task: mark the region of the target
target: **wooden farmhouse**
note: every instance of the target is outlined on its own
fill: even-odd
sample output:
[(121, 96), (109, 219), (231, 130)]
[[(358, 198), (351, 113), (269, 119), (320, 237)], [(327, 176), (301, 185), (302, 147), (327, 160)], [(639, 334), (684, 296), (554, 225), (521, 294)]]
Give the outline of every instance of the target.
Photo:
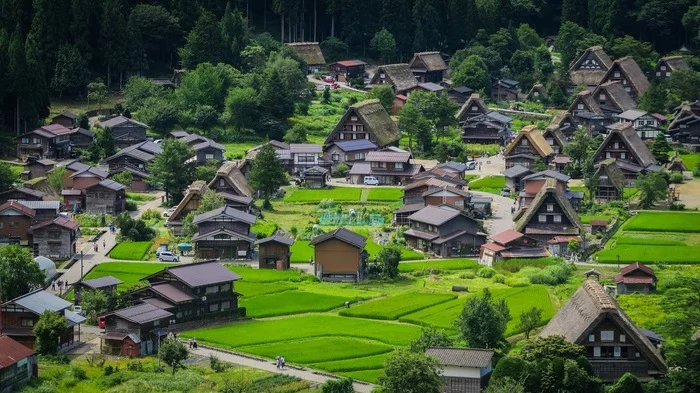
[(381, 148), (395, 144), (401, 139), (401, 133), (398, 128), (380, 102), (375, 99), (360, 102), (350, 106), (334, 129), (326, 139), (325, 144), (340, 141), (365, 139), (370, 141)]
[(79, 305), (82, 298), (83, 291), (100, 291), (111, 298), (117, 297), (117, 286), (124, 282), (112, 276), (105, 276), (103, 277), (87, 280), (81, 280), (72, 284), (74, 291), (74, 303)]
[(628, 183), (625, 174), (617, 164), (617, 160), (614, 158), (610, 158), (604, 160), (599, 163), (594, 176), (598, 182), (598, 187), (595, 195), (595, 199), (602, 202), (606, 202), (615, 200), (619, 200), (623, 198), (624, 189)]
[(577, 125), (571, 113), (562, 111), (556, 114), (546, 129), (557, 129), (561, 132), (567, 142), (573, 138), (573, 135), (577, 129)]
[(363, 162), (369, 152), (378, 150), (378, 147), (372, 142), (366, 139), (359, 139), (355, 140), (339, 140), (331, 142), (324, 147), (324, 159), (331, 163), (332, 170), (335, 171), (340, 164), (344, 163), (351, 166), (358, 162)]
[(318, 277), (325, 281), (359, 282), (363, 280), (366, 274), (366, 264), (367, 254), (364, 249), (366, 244), (367, 239), (363, 236), (344, 228), (339, 228), (335, 230), (318, 236), (310, 240), (310, 245), (314, 247), (314, 274)]
[(360, 60), (343, 60), (329, 65), (331, 76), (338, 82), (344, 82), (349, 85), (352, 79), (360, 78), (364, 78), (365, 70), (367, 63)]
[(517, 258), (539, 258), (546, 257), (550, 255), (546, 248), (538, 244), (538, 240), (513, 230), (507, 230), (490, 237), (490, 242), (481, 245), (479, 256), (479, 263), (488, 266), (492, 266), (497, 262), (508, 259)]
[(519, 93), (518, 82), (514, 80), (510, 79), (501, 79), (498, 80), (490, 86), (490, 96), (492, 100), (497, 101), (519, 101)]
[(677, 108), (673, 119), (669, 125), (668, 130), (669, 135), (672, 137), (673, 141), (685, 144), (692, 151), (696, 152), (700, 151), (700, 100), (690, 103), (684, 104)]
[(69, 157), (71, 152), (70, 143), (70, 136), (72, 130), (59, 124), (51, 124), (40, 127), (16, 137), (17, 143), (17, 158), (26, 159), (30, 157), (38, 159), (45, 158), (60, 158), (64, 159)]
[(622, 85), (624, 89), (632, 98), (636, 102), (641, 95), (646, 92), (649, 86), (649, 81), (635, 60), (631, 57), (627, 56), (614, 61), (612, 65), (603, 78), (601, 82), (602, 84), (613, 81), (619, 81)]
[(432, 52), (423, 52), (415, 53), (409, 64), (409, 67), (419, 82), (422, 83), (430, 82), (438, 84), (443, 80), (445, 72), (448, 68), (440, 53), (434, 51)]
[(559, 172), (551, 170), (546, 170), (527, 175), (522, 178), (522, 186), (517, 201), (519, 208), (524, 208), (530, 205), (538, 193), (547, 183), (550, 179), (554, 180), (557, 190), (558, 190), (566, 195), (568, 182), (571, 178), (569, 176)]
[(65, 216), (60, 215), (51, 220), (45, 221), (32, 225), (29, 229), (29, 233), (32, 237), (32, 247), (34, 256), (43, 256), (60, 260), (70, 260), (77, 252), (76, 247), (77, 241), (80, 236), (80, 224)]
[(318, 42), (298, 42), (294, 43), (286, 43), (285, 45), (294, 49), (304, 61), (307, 68), (307, 74), (319, 73), (321, 69), (326, 63), (325, 59)]
[(661, 169), (657, 164), (655, 159), (648, 148), (631, 125), (623, 123), (619, 123), (609, 129), (610, 131), (606, 138), (594, 154), (593, 161), (596, 165), (604, 160), (612, 158), (616, 158), (616, 164), (623, 172), (629, 183), (634, 182), (638, 175), (651, 171), (657, 171)]
[(376, 86), (387, 85), (391, 86), (395, 94), (402, 94), (408, 96), (413, 89), (417, 88), (419, 83), (410, 68), (408, 64), (404, 63), (398, 64), (380, 65), (370, 81), (370, 85)]
[(323, 188), (330, 182), (330, 173), (329, 169), (318, 166), (314, 166), (304, 169), (300, 174), (306, 187), (318, 189)]
[(618, 294), (639, 293), (648, 293), (656, 289), (657, 278), (651, 268), (643, 264), (636, 262), (636, 263), (626, 266), (621, 269), (621, 273), (615, 276), (614, 280), (616, 284)]
[(250, 227), (256, 223), (256, 216), (226, 205), (208, 212), (196, 215), (192, 223), (198, 227), (198, 231), (192, 238), (197, 256), (201, 259), (213, 258), (228, 259), (250, 259), (256, 234), (250, 232)]
[(301, 176), (304, 171), (313, 167), (329, 167), (331, 166), (330, 162), (325, 161), (323, 157), (323, 147), (318, 144), (290, 144), (289, 146), (291, 174), (295, 176)]
[(524, 177), (532, 173), (530, 169), (523, 166), (519, 164), (517, 164), (501, 172), (505, 177), (505, 186), (509, 189), (511, 193), (518, 193), (522, 190), (523, 186), (522, 181)]
[(548, 101), (548, 94), (543, 84), (535, 84), (526, 95), (526, 100), (529, 101), (538, 102), (542, 103)]
[(28, 180), (45, 176), (47, 172), (51, 171), (55, 167), (56, 163), (55, 161), (48, 159), (42, 159), (38, 160), (28, 160), (24, 165), (22, 173), (21, 172), (22, 180)]
[(606, 73), (612, 66), (613, 62), (605, 52), (601, 46), (593, 46), (585, 50), (577, 59), (573, 61), (569, 68), (569, 77), (573, 86), (595, 87), (602, 81)]
[(275, 235), (262, 239), (256, 241), (255, 243), (258, 247), (258, 259), (259, 269), (267, 269), (286, 270), (290, 268), (291, 255), (290, 248), (294, 243), (294, 239), (280, 234), (275, 234)]
[(226, 200), (227, 205), (232, 206), (241, 210), (247, 211), (253, 201), (254, 191), (249, 185), (239, 166), (242, 163), (234, 161), (228, 161), (223, 163), (217, 172), (213, 180), (208, 184), (208, 188), (214, 190)]
[(506, 148), (503, 153), (507, 168), (518, 165), (528, 168), (532, 168), (536, 160), (540, 159), (546, 164), (554, 153), (551, 147), (534, 125), (522, 127), (522, 129)]
[(183, 198), (165, 222), (165, 226), (173, 231), (173, 234), (180, 236), (182, 233), (182, 226), (184, 218), (191, 212), (196, 212), (200, 205), (203, 196), (209, 188), (207, 186), (206, 182), (202, 180), (195, 180), (188, 188)]
[(669, 56), (659, 59), (654, 70), (654, 74), (657, 79), (662, 80), (667, 80), (671, 75), (674, 71), (683, 70), (689, 70), (690, 68), (685, 59), (681, 56)]
[(69, 139), (71, 144), (71, 150), (80, 149), (88, 149), (93, 141), (95, 133), (93, 131), (87, 130), (83, 128), (78, 127), (73, 129), (69, 135)]
[(364, 177), (371, 176), (376, 177), (380, 185), (399, 185), (407, 183), (409, 179), (424, 169), (421, 164), (414, 163), (410, 152), (397, 149), (398, 151), (388, 150), (376, 151), (368, 153), (364, 162), (355, 163), (348, 173), (351, 184), (364, 184)]
[(78, 115), (69, 111), (63, 111), (63, 112), (51, 118), (51, 124), (57, 124), (67, 128), (72, 129), (78, 127)]
[(557, 188), (557, 181), (554, 179), (548, 179), (544, 187), (542, 187), (528, 207), (523, 210), (515, 224), (515, 230), (537, 240), (540, 245), (546, 245), (548, 241), (557, 236), (579, 236), (584, 230), (579, 218), (574, 208), (566, 197), (564, 192)]
[(0, 391), (5, 392), (10, 392), (16, 389), (19, 390), (21, 386), (38, 376), (38, 360), (35, 352), (4, 334), (0, 334)]
[(40, 201), (43, 200), (46, 195), (45, 193), (40, 191), (24, 187), (16, 187), (6, 191), (0, 192), (0, 203), (4, 203), (10, 200)]
[(510, 129), (512, 124), (512, 119), (495, 111), (490, 110), (483, 101), (478, 94), (472, 94), (459, 110), (456, 117), (462, 128), (462, 139), (464, 143), (503, 144), (507, 142), (509, 138)]
[(596, 131), (601, 132), (604, 126), (618, 121), (617, 115), (626, 111), (636, 108), (636, 103), (632, 98), (625, 90), (623, 85), (618, 81), (603, 83), (591, 92), (587, 91), (580, 92), (576, 97), (569, 108), (569, 112), (576, 117), (581, 117), (581, 114), (587, 112), (604, 117), (603, 123), (593, 129)]
[(80, 325), (85, 321), (84, 317), (69, 310), (71, 303), (42, 289), (38, 289), (2, 303), (2, 333), (28, 348), (33, 349), (36, 342), (36, 336), (34, 332), (34, 327), (43, 313), (48, 311), (62, 316), (66, 322), (66, 328), (58, 339), (59, 350), (69, 347), (76, 341), (80, 341)]
[(107, 158), (106, 161), (109, 167), (109, 176), (113, 176), (119, 173), (126, 171), (132, 174), (132, 182), (126, 186), (131, 190), (135, 192), (143, 192), (149, 190), (151, 186), (146, 182), (150, 176), (148, 168), (157, 155), (163, 152), (160, 145), (150, 141), (146, 141), (123, 148), (115, 154)]
[(485, 235), (480, 233), (478, 229), (478, 222), (467, 215), (463, 210), (445, 207), (428, 205), (408, 217), (410, 229), (404, 232), (406, 243), (409, 247), (443, 257), (456, 257), (470, 254), (485, 242)]
[(426, 355), (437, 359), (442, 367), (441, 379), (443, 380), (442, 391), (450, 393), (467, 392), (479, 392), (483, 391), (488, 383), (492, 370), (492, 359), (495, 352), (490, 349), (460, 348), (429, 347), (425, 352)]
[(117, 215), (126, 210), (126, 187), (120, 183), (107, 179), (99, 182), (88, 187), (84, 190), (85, 198), (85, 211), (113, 215)]
[(586, 358), (590, 363), (596, 376), (606, 382), (614, 382), (627, 372), (631, 373), (642, 382), (665, 376), (667, 370), (666, 365), (658, 350), (642, 332), (620, 308), (616, 301), (610, 297), (598, 281), (586, 280), (583, 284), (542, 330), (537, 337), (562, 336), (568, 341), (586, 347)]
[(115, 144), (117, 148), (122, 148), (146, 141), (146, 131), (149, 127), (145, 124), (129, 118), (120, 115), (110, 119), (100, 122), (99, 126), (110, 131), (114, 139)]
[(21, 203), (15, 200), (10, 200), (0, 205), (0, 245), (4, 245), (15, 244), (23, 246), (29, 246), (32, 242), (29, 230), (33, 222), (36, 212), (32, 209)]
[(564, 147), (568, 141), (562, 132), (559, 127), (547, 127), (542, 133), (543, 136), (555, 155), (564, 154)]
[(101, 353), (114, 356), (137, 357), (148, 355), (157, 352), (163, 339), (167, 334), (170, 323), (173, 319), (174, 315), (170, 312), (148, 303), (143, 303), (134, 306), (116, 310), (104, 316), (105, 324), (105, 331), (101, 337), (100, 349)]

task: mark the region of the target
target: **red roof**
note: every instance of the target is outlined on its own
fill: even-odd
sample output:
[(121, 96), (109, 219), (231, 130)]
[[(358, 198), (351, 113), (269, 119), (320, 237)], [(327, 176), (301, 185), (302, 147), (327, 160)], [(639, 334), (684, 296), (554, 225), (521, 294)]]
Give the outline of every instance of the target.
[(634, 276), (624, 276), (623, 274), (619, 274), (614, 277), (615, 283), (634, 284), (654, 284), (654, 278), (648, 276), (644, 277)]
[(491, 239), (494, 242), (503, 245), (507, 245), (507, 244), (524, 236), (523, 234), (514, 230), (508, 230), (492, 236)]
[(568, 243), (570, 240), (574, 240), (578, 242), (582, 242), (582, 238), (579, 236), (556, 236), (547, 242), (550, 244)]
[(486, 243), (480, 246), (483, 248), (488, 249), (492, 251), (497, 252), (501, 251), (505, 249), (506, 248), (502, 246), (492, 242), (488, 243)]
[(68, 134), (72, 133), (72, 130), (65, 127), (59, 124), (49, 124), (51, 125), (47, 125), (40, 127), (40, 128), (55, 135), (61, 135)]
[(30, 217), (34, 217), (36, 213), (34, 210), (15, 200), (10, 200), (1, 205), (0, 206), (0, 212), (5, 210), (11, 208)]
[(78, 229), (80, 226), (78, 223), (67, 217), (62, 215), (60, 215), (53, 220), (45, 221), (37, 224), (30, 227), (30, 232), (36, 229), (38, 229), (54, 224), (72, 230)]
[(0, 335), (0, 369), (11, 366), (24, 359), (34, 355), (34, 351), (28, 348), (9, 337), (5, 335)]
[(553, 158), (552, 162), (558, 164), (567, 164), (571, 162), (571, 160), (569, 156), (565, 155), (557, 155)]
[(621, 270), (621, 274), (625, 276), (626, 276), (631, 273), (638, 270), (643, 272), (655, 278), (655, 275), (653, 270), (647, 266), (638, 262), (634, 262), (636, 263), (623, 267)]
[(350, 67), (364, 65), (368, 64), (360, 60), (345, 60), (343, 61), (339, 61), (336, 63), (345, 67)]
[(590, 225), (593, 226), (607, 226), (608, 224), (608, 220), (604, 220), (590, 220)]
[(407, 102), (408, 97), (404, 95), (400, 94), (396, 95), (396, 98), (400, 100), (405, 102), (406, 100)]

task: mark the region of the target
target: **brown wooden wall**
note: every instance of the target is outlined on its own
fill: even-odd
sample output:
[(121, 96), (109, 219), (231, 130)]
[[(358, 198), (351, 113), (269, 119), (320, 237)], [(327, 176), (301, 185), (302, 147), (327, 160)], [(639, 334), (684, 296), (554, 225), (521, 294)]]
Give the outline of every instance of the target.
[(334, 273), (357, 273), (360, 269), (360, 256), (361, 250), (337, 239), (330, 239), (315, 246), (315, 259), (317, 266), (317, 270), (322, 268), (323, 274)]

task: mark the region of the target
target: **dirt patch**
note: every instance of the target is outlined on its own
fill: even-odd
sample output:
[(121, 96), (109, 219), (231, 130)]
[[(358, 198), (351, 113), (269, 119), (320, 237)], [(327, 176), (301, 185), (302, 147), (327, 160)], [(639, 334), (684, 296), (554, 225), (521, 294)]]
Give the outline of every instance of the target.
[(680, 194), (680, 198), (679, 202), (686, 205), (686, 209), (691, 209), (700, 208), (700, 180), (694, 179), (682, 184), (677, 185), (677, 190)]

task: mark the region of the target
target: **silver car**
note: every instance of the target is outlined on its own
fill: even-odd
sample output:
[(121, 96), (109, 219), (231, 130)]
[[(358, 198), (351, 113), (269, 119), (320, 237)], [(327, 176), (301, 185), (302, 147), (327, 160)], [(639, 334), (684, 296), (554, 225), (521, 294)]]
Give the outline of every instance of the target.
[(164, 262), (179, 262), (179, 256), (176, 255), (169, 251), (164, 251), (159, 254), (158, 259), (159, 261)]

